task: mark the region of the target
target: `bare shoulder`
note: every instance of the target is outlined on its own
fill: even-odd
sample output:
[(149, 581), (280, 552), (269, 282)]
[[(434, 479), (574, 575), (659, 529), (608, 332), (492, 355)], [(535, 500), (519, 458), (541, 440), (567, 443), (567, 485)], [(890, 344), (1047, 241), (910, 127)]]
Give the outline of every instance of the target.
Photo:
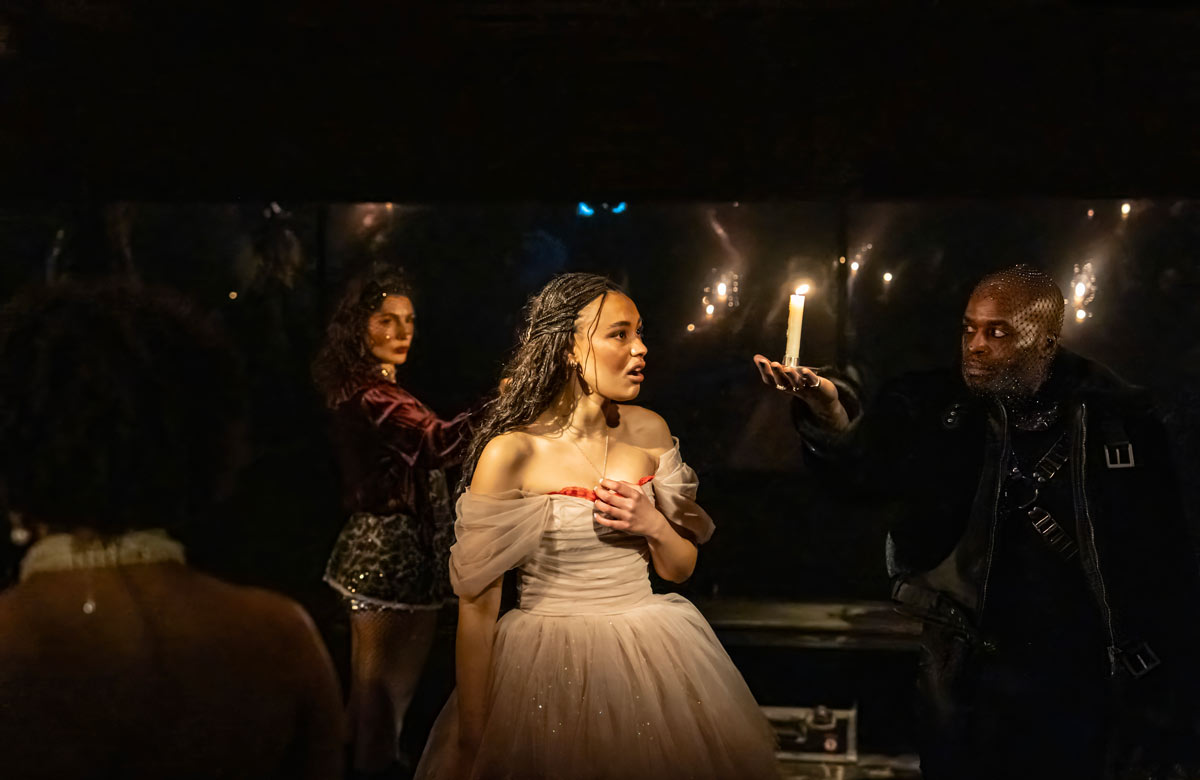
[(621, 423), (627, 443), (639, 447), (657, 455), (669, 450), (675, 445), (670, 429), (666, 421), (658, 414), (643, 407), (631, 405), (621, 405)]
[(534, 437), (523, 432), (513, 431), (496, 436), (488, 442), (481, 453), (472, 477), (471, 490), (477, 493), (492, 494), (521, 488), (524, 467), (534, 452)]
[(214, 603), (226, 604), (226, 614), (232, 617), (236, 614), (238, 623), (249, 621), (260, 628), (270, 630), (254, 632), (261, 637), (273, 637), (285, 646), (293, 646), (298, 642), (320, 641), (314, 622), (301, 605), (286, 596), (261, 588), (232, 584), (206, 574), (193, 572), (200, 586), (209, 593)]

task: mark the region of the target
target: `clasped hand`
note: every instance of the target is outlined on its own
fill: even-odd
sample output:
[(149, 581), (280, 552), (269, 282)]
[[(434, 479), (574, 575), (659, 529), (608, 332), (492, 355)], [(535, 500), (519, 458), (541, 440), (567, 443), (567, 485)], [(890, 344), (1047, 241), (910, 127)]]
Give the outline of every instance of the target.
[(668, 521), (642, 489), (630, 483), (606, 479), (595, 490), (596, 496), (594, 518), (597, 523), (621, 532), (649, 537), (655, 537), (668, 526)]

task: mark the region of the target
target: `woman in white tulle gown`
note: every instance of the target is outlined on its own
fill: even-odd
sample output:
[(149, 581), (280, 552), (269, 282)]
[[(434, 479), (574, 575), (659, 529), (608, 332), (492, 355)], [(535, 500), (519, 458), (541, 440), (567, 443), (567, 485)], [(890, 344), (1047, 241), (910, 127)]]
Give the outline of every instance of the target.
[[(481, 425), (465, 465), (470, 487), (457, 504), (456, 543), (451, 552), (451, 580), (460, 602), (457, 654), (458, 689), (436, 723), (417, 773), (417, 778), (570, 778), (776, 778), (773, 736), (746, 685), (699, 612), (682, 596), (652, 594), (647, 566), (669, 581), (684, 581), (694, 569), (698, 545), (712, 535), (712, 520), (694, 502), (696, 482), (661, 416), (626, 403), (638, 395), (647, 356), (636, 305), (607, 279), (589, 274), (567, 274), (553, 280), (529, 303), (529, 322), (517, 352), (505, 371), (506, 386)], [(517, 568), (520, 604), (497, 622), (502, 575)]]

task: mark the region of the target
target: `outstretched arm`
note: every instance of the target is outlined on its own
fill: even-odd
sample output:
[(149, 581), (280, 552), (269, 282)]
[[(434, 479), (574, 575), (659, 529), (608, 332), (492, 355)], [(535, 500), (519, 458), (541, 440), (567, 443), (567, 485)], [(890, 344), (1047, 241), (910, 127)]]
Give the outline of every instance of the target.
[(467, 412), (445, 421), (404, 391), (380, 384), (363, 394), (362, 403), (365, 411), (373, 422), (385, 433), (392, 447), (408, 465), (429, 468), (440, 468), (460, 463), (471, 436), (471, 419)]
[(753, 359), (764, 383), (790, 395), (806, 404), (815, 422), (830, 433), (845, 431), (850, 426), (850, 417), (840, 398), (837, 386), (831, 381), (818, 375), (807, 367), (787, 367), (756, 353)]

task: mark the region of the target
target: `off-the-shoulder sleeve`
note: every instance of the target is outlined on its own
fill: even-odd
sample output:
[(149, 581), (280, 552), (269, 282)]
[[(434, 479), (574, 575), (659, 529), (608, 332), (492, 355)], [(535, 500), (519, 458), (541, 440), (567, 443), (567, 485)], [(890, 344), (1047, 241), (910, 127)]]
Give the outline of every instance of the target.
[(711, 536), (715, 527), (712, 519), (695, 501), (698, 485), (697, 475), (681, 458), (678, 439), (675, 439), (675, 446), (661, 456), (653, 481), (654, 493), (658, 507), (670, 521), (686, 529), (694, 536), (697, 543), (705, 543)]
[(509, 570), (518, 567), (536, 552), (542, 535), (552, 518), (552, 504), (549, 496), (525, 494), (520, 491), (512, 491), (494, 496), (473, 494), (469, 490), (460, 497), (456, 507), (455, 542), (450, 551), (450, 580), (455, 593), (461, 597), (474, 598), (497, 578)]
[(380, 383), (363, 392), (361, 401), (364, 411), (375, 425), (387, 435), (390, 446), (410, 467), (439, 468), (455, 465), (461, 462), (471, 434), (469, 414), (464, 413), (450, 420), (443, 420), (409, 393), (389, 384)]

